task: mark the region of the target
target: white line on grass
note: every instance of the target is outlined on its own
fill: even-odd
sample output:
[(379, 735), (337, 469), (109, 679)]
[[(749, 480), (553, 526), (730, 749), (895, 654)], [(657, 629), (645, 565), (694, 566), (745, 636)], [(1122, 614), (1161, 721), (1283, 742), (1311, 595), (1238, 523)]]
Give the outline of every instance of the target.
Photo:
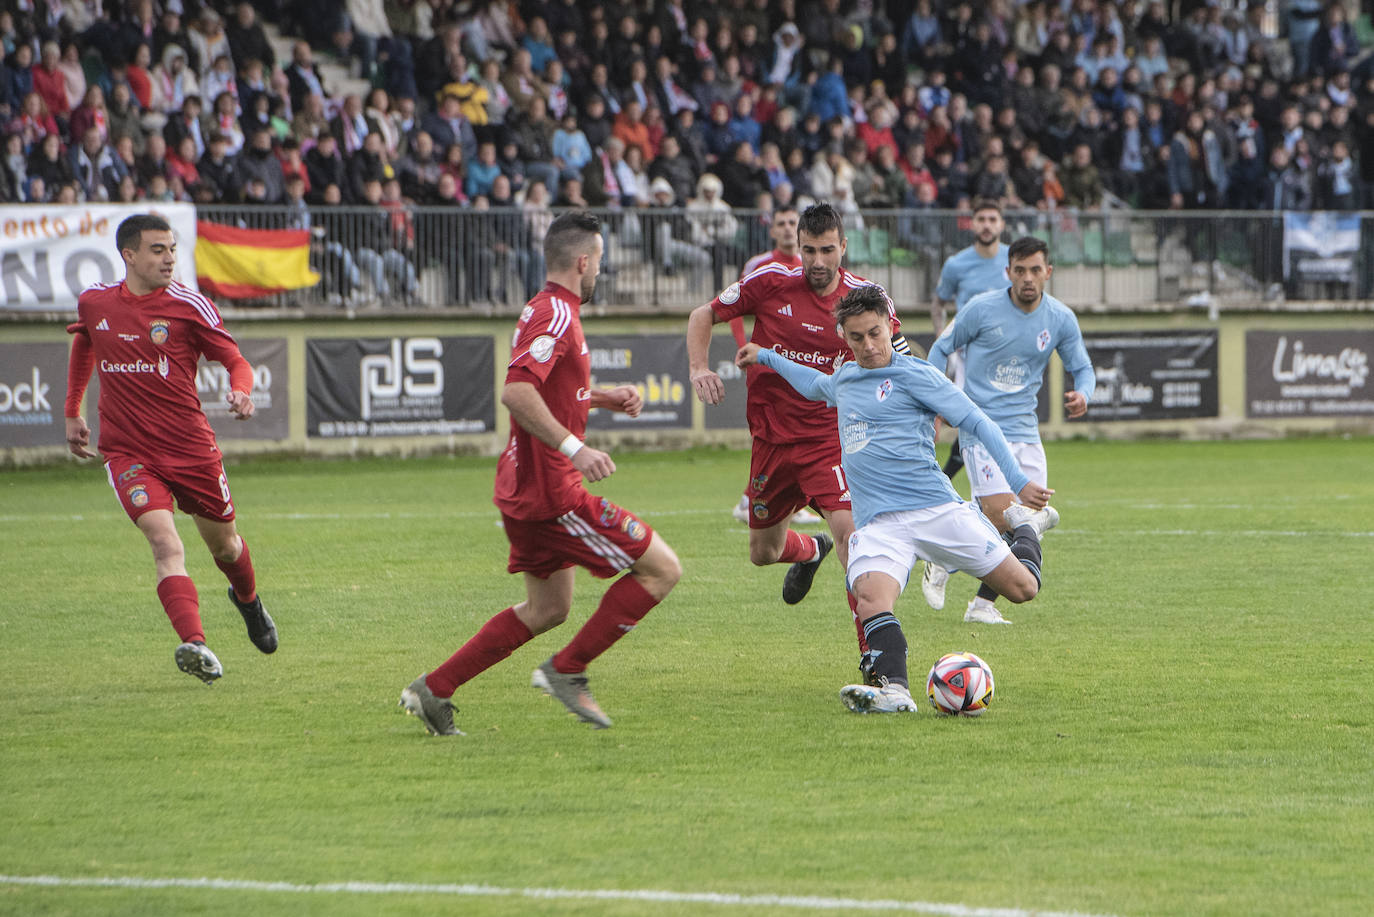
[(308, 884), (212, 878), (69, 877), (49, 875), (25, 876), (0, 875), (0, 884), (45, 887), (83, 887), (145, 889), (179, 888), (261, 892), (402, 895), (432, 895), (474, 897), (518, 897), (538, 899), (617, 900), (677, 904), (704, 904), (731, 907), (771, 907), (810, 910), (881, 911), (945, 915), (949, 917), (1095, 917), (1079, 912), (1042, 911), (1013, 908), (989, 908), (929, 902), (774, 895), (744, 895), (708, 892), (687, 893), (658, 890), (609, 889), (509, 888), (475, 884), (445, 884), (350, 882)]

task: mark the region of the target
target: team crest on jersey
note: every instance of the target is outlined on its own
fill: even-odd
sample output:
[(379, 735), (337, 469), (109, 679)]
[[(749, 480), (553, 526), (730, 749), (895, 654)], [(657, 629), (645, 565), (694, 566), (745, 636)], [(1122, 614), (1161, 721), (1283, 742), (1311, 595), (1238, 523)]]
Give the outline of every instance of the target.
[(891, 379), (885, 379), (878, 387), (876, 393), (876, 397), (879, 402), (885, 401), (891, 393), (893, 388)]
[(758, 492), (762, 492), (770, 477), (765, 473), (760, 473), (753, 478), (750, 486), (753, 491)]
[(603, 498), (600, 502), (600, 525), (604, 528), (608, 528), (613, 527), (621, 511), (618, 507), (613, 504), (608, 500)]
[(642, 540), (646, 534), (646, 528), (640, 521), (627, 514), (620, 524), (622, 531), (630, 538), (636, 541)]
[(141, 508), (145, 506), (149, 503), (149, 497), (146, 488), (140, 484), (133, 487), (128, 490), (128, 496), (131, 505), (136, 508)]
[(1044, 329), (1037, 335), (1037, 346), (1039, 351), (1043, 352), (1049, 345), (1052, 338), (1048, 329)]
[(150, 322), (150, 327), (149, 336), (153, 343), (160, 346), (167, 342), (169, 335), (170, 321), (163, 319), (155, 319)]
[(556, 342), (552, 336), (546, 335), (542, 335), (535, 339), (530, 346), (529, 352), (534, 359), (541, 363), (548, 362), (552, 355), (555, 348)]
[(741, 288), (739, 282), (734, 282), (719, 294), (718, 299), (722, 304), (727, 305), (735, 303), (740, 297)]
[(755, 502), (752, 507), (752, 511), (755, 518), (762, 520), (766, 520), (769, 516), (769, 510), (767, 504), (762, 502)]

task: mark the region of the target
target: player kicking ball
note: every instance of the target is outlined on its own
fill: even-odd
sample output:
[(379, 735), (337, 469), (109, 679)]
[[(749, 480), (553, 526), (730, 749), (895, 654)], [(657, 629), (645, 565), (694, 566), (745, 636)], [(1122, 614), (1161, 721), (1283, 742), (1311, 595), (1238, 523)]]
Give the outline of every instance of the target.
[[(865, 662), (865, 684), (846, 685), (840, 696), (850, 710), (860, 713), (915, 712), (907, 671), (907, 642), (893, 609), (918, 558), (969, 572), (1015, 603), (1030, 601), (1040, 589), (1042, 562), (1040, 536), (1058, 517), (1046, 504), (1053, 491), (1031, 481), (1021, 470), (997, 426), (938, 370), (918, 357), (893, 351), (893, 329), (886, 296), (876, 287), (860, 287), (847, 294), (834, 308), (837, 330), (856, 357), (829, 375), (791, 361), (751, 343), (740, 349), (736, 362), (741, 368), (758, 363), (776, 371), (803, 397), (836, 406), (844, 472), (849, 485), (856, 528), (850, 536), (846, 576), (869, 649)], [(983, 443), (1023, 502), (1006, 513), (1014, 535), (1010, 546), (973, 504), (962, 502), (936, 460), (934, 418), (940, 416)]]
[(223, 676), (221, 663), (205, 644), (197, 590), (185, 569), (185, 550), (174, 525), (173, 504), (193, 516), (198, 532), (230, 583), (228, 596), (245, 621), (251, 642), (264, 654), (276, 651), (277, 631), (258, 594), (248, 546), (236, 530), (234, 506), (216, 440), (201, 407), (195, 381), (199, 356), (221, 363), (229, 373), (228, 409), (239, 421), (253, 416), (253, 372), (209, 299), (174, 280), (176, 241), (168, 223), (156, 215), (127, 217), (116, 230), (116, 244), (127, 270), (123, 283), (98, 283), (80, 294), (77, 321), (66, 329), (73, 335), (65, 408), (67, 444), (74, 455), (91, 459), (88, 427), (80, 408), (93, 369), (98, 369), (101, 384), (98, 407), (100, 422), (99, 453), (105, 457), (107, 476), (123, 509), (147, 539), (155, 561), (158, 597), (181, 642), (173, 654), (178, 668), (208, 684)]

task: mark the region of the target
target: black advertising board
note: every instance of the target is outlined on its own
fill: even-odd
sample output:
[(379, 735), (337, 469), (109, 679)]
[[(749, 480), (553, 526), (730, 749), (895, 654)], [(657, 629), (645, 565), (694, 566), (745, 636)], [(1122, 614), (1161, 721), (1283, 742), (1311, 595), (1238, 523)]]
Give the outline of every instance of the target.
[(413, 336), (385, 338), (313, 338), (306, 341), (307, 379), (307, 435), (319, 438), (444, 435), (489, 432), (495, 428), (494, 343), (490, 337)]
[[(1110, 333), (1086, 333), (1082, 336), (1096, 375), (1096, 391), (1081, 422), (1156, 420), (1167, 420), (1218, 416), (1219, 405), (1218, 386), (1218, 334), (1213, 329), (1169, 331), (1141, 331)], [(1065, 374), (1064, 391), (1073, 390), (1072, 376)]]
[(238, 339), (239, 350), (254, 369), (254, 384), (251, 397), (254, 403), (254, 415), (247, 420), (237, 420), (228, 410), (226, 398), (230, 390), (228, 372), (220, 364), (202, 360), (197, 368), (196, 385), (201, 404), (217, 439), (258, 440), (285, 440), (289, 438), (289, 395), (288, 346), (286, 338)]
[(1374, 328), (1354, 330), (1290, 331), (1247, 331), (1245, 336), (1246, 366), (1246, 416), (1254, 418), (1285, 416), (1374, 416), (1374, 401), (1368, 385), (1370, 354), (1374, 352)]
[(0, 343), (0, 447), (60, 446), (65, 444), (64, 406), (65, 405), (69, 343), (35, 343)]
[(692, 424), (691, 399), (695, 397), (688, 379), (685, 334), (661, 335), (586, 335), (592, 389), (604, 389), (626, 384), (634, 385), (639, 391), (643, 402), (641, 414), (634, 419), (621, 412), (598, 409), (590, 413), (588, 430), (690, 429)]

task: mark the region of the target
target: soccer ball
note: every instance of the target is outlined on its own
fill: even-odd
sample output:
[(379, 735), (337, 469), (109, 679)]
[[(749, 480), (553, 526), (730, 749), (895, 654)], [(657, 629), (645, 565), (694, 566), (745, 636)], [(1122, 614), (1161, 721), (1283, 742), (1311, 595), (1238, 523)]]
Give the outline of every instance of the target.
[(957, 652), (944, 655), (931, 667), (927, 682), (927, 692), (931, 703), (940, 713), (967, 716), (979, 716), (984, 712), (994, 697), (994, 680), (990, 667), (977, 655), (967, 652)]

